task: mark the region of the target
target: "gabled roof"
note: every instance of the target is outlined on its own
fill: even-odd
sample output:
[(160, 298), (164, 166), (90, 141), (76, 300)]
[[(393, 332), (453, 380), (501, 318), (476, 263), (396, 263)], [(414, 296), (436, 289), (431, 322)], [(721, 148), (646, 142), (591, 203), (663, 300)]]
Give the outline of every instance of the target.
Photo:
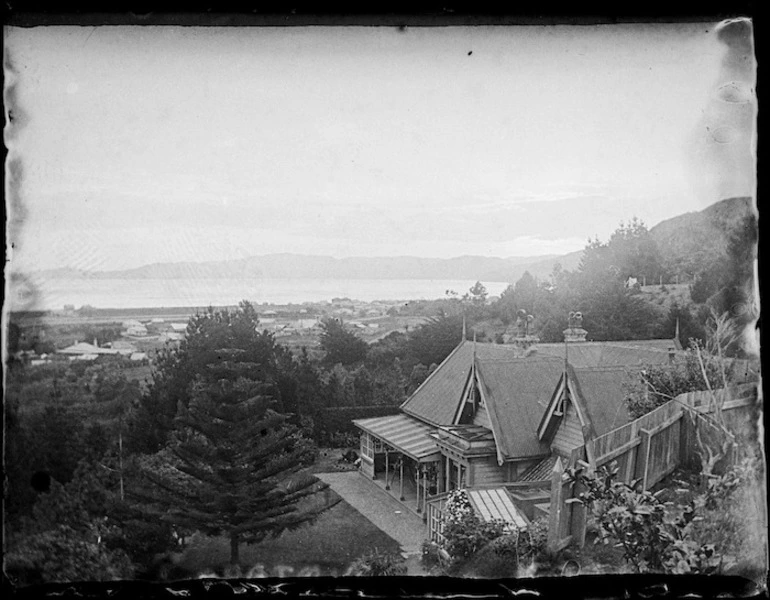
[(580, 395), (586, 407), (596, 435), (602, 435), (607, 432), (628, 423), (631, 419), (627, 409), (626, 399), (627, 395), (623, 385), (628, 381), (629, 370), (621, 367), (605, 367), (603, 368), (580, 368), (571, 369), (570, 374), (575, 389)]
[[(535, 344), (525, 357), (521, 357), (522, 350), (515, 345), (482, 343), (462, 341), (441, 364), (401, 406), (403, 413), (435, 426), (452, 425), (459, 410), (463, 392), (470, 378), (474, 355), (483, 385), (482, 392), (488, 400), (490, 416), (501, 457), (510, 458), (538, 455), (548, 451), (537, 438), (537, 429), (546, 407), (554, 393), (564, 369), (565, 343)], [(677, 341), (664, 339), (621, 342), (590, 342), (570, 343), (567, 352), (570, 365), (573, 369), (575, 384), (581, 391), (597, 436), (628, 421), (622, 386), (628, 372), (647, 364), (660, 364), (669, 362), (669, 348), (679, 348)]]
[(498, 445), (498, 457), (504, 459), (541, 455), (548, 452), (548, 446), (540, 441), (537, 436), (537, 428), (544, 410), (544, 406), (552, 396), (563, 373), (565, 362), (556, 358), (541, 357), (537, 358), (516, 358), (505, 360), (477, 360), (477, 377), (487, 404), (487, 408)]
[(451, 425), (470, 371), (472, 358), (472, 343), (462, 341), (438, 367), (400, 407), (403, 412), (436, 426)]
[(645, 340), (641, 341), (617, 342), (590, 342), (568, 343), (566, 348), (564, 343), (540, 344), (534, 346), (535, 354), (540, 355), (554, 356), (564, 359), (566, 352), (570, 364), (577, 368), (624, 366), (641, 366), (647, 364), (662, 364), (670, 361), (669, 348), (675, 348), (675, 340)]
[(474, 342), (463, 340), (439, 366), (401, 406), (403, 412), (437, 426), (453, 424), (462, 397), (462, 393), (468, 380), (475, 352), (477, 360), (507, 360), (514, 359), (521, 353), (521, 349), (513, 345), (482, 343), (476, 343), (474, 351)]
[[(574, 368), (570, 365), (568, 369), (568, 384), (571, 391), (570, 400), (586, 421), (583, 431), (587, 438), (601, 435), (630, 421), (630, 417), (627, 408), (624, 383), (628, 381), (629, 369), (622, 367)], [(538, 426), (538, 434), (544, 436), (545, 443), (550, 441), (558, 425), (557, 418), (553, 412), (554, 405), (559, 401), (555, 394), (543, 414)]]

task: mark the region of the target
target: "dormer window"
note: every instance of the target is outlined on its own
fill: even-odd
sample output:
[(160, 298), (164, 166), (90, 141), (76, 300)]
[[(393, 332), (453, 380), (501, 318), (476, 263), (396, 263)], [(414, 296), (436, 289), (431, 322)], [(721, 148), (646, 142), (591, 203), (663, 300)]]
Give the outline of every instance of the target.
[(557, 403), (553, 414), (556, 416), (563, 416), (564, 413), (565, 397), (563, 394), (558, 401)]

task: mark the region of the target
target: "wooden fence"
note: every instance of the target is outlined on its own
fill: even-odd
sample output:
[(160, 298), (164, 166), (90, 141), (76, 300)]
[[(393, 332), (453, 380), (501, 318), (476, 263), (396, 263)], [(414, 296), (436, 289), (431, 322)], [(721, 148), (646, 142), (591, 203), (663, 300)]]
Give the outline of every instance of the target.
[(726, 425), (739, 442), (750, 443), (759, 440), (758, 419), (757, 384), (743, 384), (724, 390), (717, 390), (713, 396), (708, 392), (694, 392), (683, 394), (634, 421), (587, 442), (585, 446), (585, 459), (580, 457), (583, 447), (574, 451), (567, 465), (558, 460), (552, 474), (549, 522), (549, 547), (554, 551), (573, 543), (582, 544), (585, 538), (586, 513), (582, 505), (570, 501), (581, 492), (579, 485), (569, 481), (563, 470), (579, 459), (588, 469), (595, 470), (614, 461), (618, 464), (619, 478), (628, 483), (639, 479), (643, 490), (649, 489), (681, 465), (686, 464), (697, 457), (696, 429), (701, 427), (701, 435), (706, 437), (713, 428), (713, 411), (721, 410)]
[[(692, 392), (683, 394), (634, 421), (587, 442), (586, 449), (589, 464), (595, 469), (617, 460), (620, 478), (628, 483), (635, 479), (641, 480), (643, 489), (648, 489), (668, 475), (677, 467), (695, 458), (697, 451), (694, 435), (695, 428), (700, 427), (708, 429), (713, 418), (711, 414), (716, 408), (709, 392)], [(757, 384), (743, 384), (729, 389), (715, 391), (716, 403), (721, 407), (728, 427), (737, 431), (743, 429), (747, 414), (756, 401)]]
[(449, 493), (442, 493), (437, 495), (433, 496), (428, 499), (426, 510), (426, 516), (429, 538), (431, 542), (442, 544), (444, 540), (443, 535), (444, 524), (443, 511)]

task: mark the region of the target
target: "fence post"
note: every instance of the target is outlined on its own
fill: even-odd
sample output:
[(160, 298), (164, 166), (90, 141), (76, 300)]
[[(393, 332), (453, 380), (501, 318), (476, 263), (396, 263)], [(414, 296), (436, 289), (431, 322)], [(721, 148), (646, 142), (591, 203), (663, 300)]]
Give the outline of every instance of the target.
[[(573, 542), (579, 547), (583, 547), (585, 543), (587, 520), (587, 508), (581, 503), (577, 502), (572, 504), (572, 518), (571, 533)], [(579, 494), (585, 491), (586, 487), (582, 480), (578, 479), (573, 489), (572, 497), (575, 498), (579, 497)], [(586, 470), (588, 475), (594, 474), (594, 466), (590, 463)]]
[(560, 528), (563, 505), (563, 489), (562, 478), (564, 469), (562, 463), (561, 458), (557, 457), (555, 464), (551, 473), (551, 493), (549, 515), (548, 537), (547, 544), (552, 551), (558, 551), (560, 544)]
[(649, 431), (645, 429), (640, 429), (639, 434), (642, 441), (638, 447), (636, 462), (635, 479), (641, 479), (642, 483), (642, 491), (646, 490), (647, 486), (650, 449), (651, 435)]
[(679, 422), (680, 431), (679, 432), (679, 442), (680, 446), (679, 450), (679, 464), (686, 467), (691, 460), (690, 453), (692, 418), (688, 409), (681, 408), (682, 416)]

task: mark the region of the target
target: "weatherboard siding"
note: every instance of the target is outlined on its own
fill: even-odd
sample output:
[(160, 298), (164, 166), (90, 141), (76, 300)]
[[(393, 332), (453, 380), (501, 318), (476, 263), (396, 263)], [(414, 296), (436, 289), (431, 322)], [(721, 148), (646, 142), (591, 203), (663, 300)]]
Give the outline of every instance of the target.
[(566, 402), (565, 414), (560, 423), (552, 443), (552, 447), (561, 454), (569, 455), (572, 450), (583, 445), (584, 443), (581, 424), (576, 410), (571, 402)]
[(486, 407), (483, 403), (479, 403), (479, 405), (474, 416), (472, 423), (475, 425), (479, 425), (491, 430), (492, 427), (488, 412)]
[(471, 485), (476, 486), (497, 485), (506, 482), (506, 468), (499, 466), (494, 456), (490, 456), (482, 458), (472, 459), (469, 462), (471, 469)]

